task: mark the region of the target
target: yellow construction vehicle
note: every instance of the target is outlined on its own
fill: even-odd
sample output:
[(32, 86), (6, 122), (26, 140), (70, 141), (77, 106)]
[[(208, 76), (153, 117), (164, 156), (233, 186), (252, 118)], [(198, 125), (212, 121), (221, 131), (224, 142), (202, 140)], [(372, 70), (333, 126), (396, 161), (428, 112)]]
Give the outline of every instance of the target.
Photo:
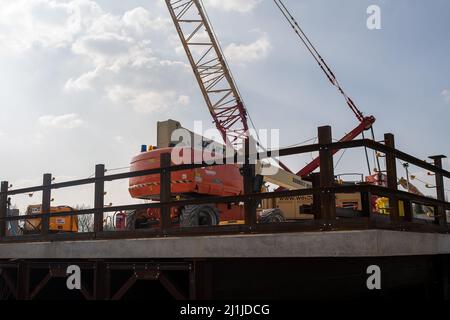
[[(413, 206), (413, 214), (417, 216), (425, 215), (429, 218), (434, 217), (434, 212), (433, 208), (418, 204), (413, 203), (412, 208)], [(418, 188), (405, 178), (401, 177), (398, 181), (398, 184), (408, 191), (408, 192), (422, 196), (425, 196)], [(385, 215), (389, 214), (389, 199), (385, 197), (379, 197), (376, 202), (376, 210), (381, 214), (385, 214)], [(401, 217), (405, 216), (404, 204), (403, 201), (399, 201), (399, 214)]]
[[(55, 233), (62, 232), (78, 232), (78, 216), (59, 216), (57, 217), (51, 217), (49, 223), (49, 232)], [(33, 234), (41, 232), (42, 222), (42, 218), (35, 218), (26, 220), (23, 226), (23, 234)], [(30, 205), (27, 209), (27, 215), (32, 215), (41, 214), (42, 210), (42, 205)], [(50, 212), (53, 213), (57, 213), (70, 212), (75, 210), (68, 206), (58, 206), (56, 207), (51, 207)]]

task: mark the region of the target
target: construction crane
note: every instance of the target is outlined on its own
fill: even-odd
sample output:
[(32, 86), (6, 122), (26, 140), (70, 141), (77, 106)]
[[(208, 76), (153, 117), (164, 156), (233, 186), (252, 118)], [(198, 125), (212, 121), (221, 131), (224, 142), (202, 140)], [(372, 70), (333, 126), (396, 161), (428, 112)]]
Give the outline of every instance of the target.
[[(233, 76), (201, 0), (165, 0), (178, 34), (194, 73), (210, 113), (217, 128), (221, 134), (225, 143), (236, 149), (248, 138), (249, 120), (253, 125)], [(293, 172), (280, 161), (278, 163), (286, 177)], [(291, 177), (291, 181), (299, 179)]]

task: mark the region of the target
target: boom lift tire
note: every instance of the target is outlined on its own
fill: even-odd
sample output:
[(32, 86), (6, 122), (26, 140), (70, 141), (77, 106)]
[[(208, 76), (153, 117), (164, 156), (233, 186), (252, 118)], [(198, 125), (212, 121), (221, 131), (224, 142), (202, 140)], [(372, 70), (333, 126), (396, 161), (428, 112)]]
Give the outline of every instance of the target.
[(220, 214), (218, 209), (213, 205), (208, 204), (206, 205), (192, 205), (186, 206), (182, 209), (182, 213), (180, 217), (180, 223), (181, 227), (211, 226), (219, 225), (220, 219)]
[(271, 209), (263, 210), (259, 216), (258, 222), (261, 224), (267, 224), (272, 223), (285, 222), (286, 220), (284, 216), (282, 211), (278, 208), (273, 208), (275, 209)]

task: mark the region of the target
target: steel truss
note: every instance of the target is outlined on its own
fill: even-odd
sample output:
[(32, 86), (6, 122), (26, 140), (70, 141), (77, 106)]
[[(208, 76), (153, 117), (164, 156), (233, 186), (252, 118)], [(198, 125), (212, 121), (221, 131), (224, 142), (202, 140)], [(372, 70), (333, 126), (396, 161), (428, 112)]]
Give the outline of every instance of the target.
[(234, 80), (213, 29), (209, 21), (207, 14), (199, 0), (165, 0), (179, 36), (195, 75), (209, 110), (216, 126), (225, 141), (235, 148), (241, 146), (248, 130), (247, 113)]

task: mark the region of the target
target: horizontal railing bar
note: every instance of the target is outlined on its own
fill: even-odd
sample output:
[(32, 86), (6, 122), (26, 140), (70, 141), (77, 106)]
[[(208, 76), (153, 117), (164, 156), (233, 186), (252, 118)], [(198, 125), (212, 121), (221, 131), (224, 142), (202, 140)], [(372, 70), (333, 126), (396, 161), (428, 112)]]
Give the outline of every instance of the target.
[[(87, 178), (89, 179), (84, 179), (65, 182), (57, 183), (51, 185), (50, 189), (58, 189), (84, 185), (91, 184), (95, 183), (96, 179), (97, 178)], [(11, 190), (6, 193), (9, 195), (16, 195), (21, 194), (32, 193), (42, 191), (46, 188), (49, 188), (47, 187), (41, 186), (38, 186), (34, 187), (30, 187), (19, 189)]]
[[(162, 170), (176, 171), (189, 170), (205, 167), (209, 167), (221, 165), (220, 163), (209, 164), (207, 163), (200, 163), (198, 164), (189, 164), (177, 165), (166, 168), (160, 168), (136, 171), (110, 175), (105, 175), (104, 177), (92, 178), (70, 181), (58, 183), (55, 183), (50, 186), (50, 189), (58, 189), (70, 187), (83, 185), (92, 184), (98, 181), (104, 181), (108, 182), (125, 179), (150, 175), (154, 175), (161, 174)], [(32, 187), (12, 190), (7, 191), (7, 195), (13, 195), (36, 192), (41, 191), (48, 187), (41, 186)], [(224, 162), (229, 161), (233, 163), (237, 162), (237, 157), (231, 158), (223, 158)]]
[(409, 200), (415, 203), (432, 206), (442, 206), (446, 210), (450, 210), (450, 203), (448, 202), (442, 201), (432, 198), (424, 196), (414, 194), (399, 190), (391, 190), (387, 188), (379, 186), (370, 186), (371, 193), (375, 195), (381, 195), (387, 197), (394, 196), (398, 196), (402, 200)]
[(380, 195), (388, 197), (396, 195), (400, 198), (427, 205), (434, 206), (441, 206), (450, 211), (450, 203), (427, 197), (413, 194), (399, 190), (391, 190), (382, 186), (366, 185), (353, 185), (351, 186), (338, 186), (319, 188), (314, 188), (257, 193), (246, 195), (242, 195), (219, 197), (208, 197), (196, 199), (169, 201), (164, 203), (159, 202), (143, 204), (127, 205), (110, 207), (86, 209), (75, 211), (71, 211), (56, 213), (38, 214), (6, 217), (0, 220), (1, 221), (12, 221), (38, 219), (45, 217), (61, 217), (78, 216), (92, 214), (96, 212), (115, 212), (137, 210), (143, 210), (153, 208), (160, 208), (163, 206), (175, 207), (173, 206), (185, 206), (199, 204), (222, 203), (244, 202), (251, 199), (260, 200), (265, 199), (280, 198), (312, 195), (316, 192), (351, 193), (369, 192), (375, 195)]
[(228, 196), (220, 197), (209, 197), (197, 199), (183, 200), (179, 200), (162, 203), (160, 202), (141, 204), (119, 206), (99, 208), (85, 209), (77, 211), (69, 211), (57, 213), (38, 214), (17, 216), (6, 217), (0, 220), (9, 221), (26, 220), (42, 218), (46, 216), (53, 217), (65, 217), (83, 215), (95, 214), (95, 212), (115, 212), (136, 210), (154, 208), (159, 208), (163, 206), (167, 206), (171, 207), (176, 206), (184, 206), (196, 204), (223, 203), (242, 202), (252, 197), (264, 199), (270, 198), (306, 195), (311, 195), (314, 189), (300, 189), (298, 190), (282, 191), (263, 193), (258, 193), (247, 195)]
[(445, 178), (450, 178), (450, 172), (444, 169), (438, 167), (425, 161), (415, 157), (397, 149), (391, 148), (385, 145), (366, 138), (365, 146), (371, 149), (387, 154), (394, 154), (396, 158), (402, 160), (411, 164), (427, 170), (432, 172), (442, 174)]
[(342, 142), (336, 142), (329, 144), (312, 144), (300, 146), (281, 149), (277, 151), (268, 151), (266, 157), (264, 152), (259, 153), (261, 159), (265, 158), (269, 158), (275, 155), (279, 154), (280, 157), (288, 156), (293, 155), (314, 152), (318, 151), (323, 148), (327, 148), (336, 150), (341, 149), (347, 149), (361, 147), (365, 146), (366, 141), (371, 141), (367, 139), (360, 139), (362, 140), (357, 140)]
[[(450, 172), (435, 166), (403, 152), (386, 146), (378, 142), (368, 139), (355, 140), (343, 142), (337, 142), (330, 144), (314, 144), (288, 148), (274, 151), (261, 152), (253, 156), (260, 160), (277, 156), (281, 157), (318, 151), (322, 148), (330, 148), (336, 150), (363, 147), (367, 147), (371, 149), (385, 153), (393, 153), (398, 158), (429, 171), (441, 174), (446, 178), (450, 178)], [(168, 170), (172, 172), (179, 171), (197, 169), (195, 168), (211, 167), (226, 164), (236, 163), (239, 158), (237, 154), (232, 157), (224, 157), (220, 162), (212, 164), (208, 163), (192, 164), (186, 164), (173, 166), (166, 168), (160, 168), (109, 175), (99, 178), (91, 178), (51, 184), (50, 189), (57, 189), (92, 184), (98, 181), (113, 181), (155, 174), (159, 174), (164, 170)], [(7, 191), (6, 195), (13, 195), (37, 192), (44, 190), (45, 186), (32, 187)]]

